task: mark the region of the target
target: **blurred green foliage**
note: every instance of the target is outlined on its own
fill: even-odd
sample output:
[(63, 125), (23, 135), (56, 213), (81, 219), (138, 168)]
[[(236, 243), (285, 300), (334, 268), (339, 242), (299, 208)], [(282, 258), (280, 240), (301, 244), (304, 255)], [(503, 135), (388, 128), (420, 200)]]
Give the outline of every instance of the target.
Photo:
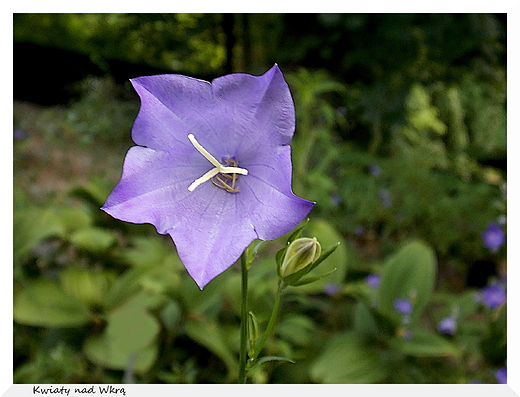
[(14, 14), (14, 39), (19, 42), (29, 42), (47, 46), (70, 50), (89, 56), (96, 65), (106, 72), (111, 72), (107, 60), (119, 60), (173, 70), (182, 70), (186, 72), (208, 74), (222, 67), (225, 61), (224, 35), (220, 26), (222, 14), (106, 14), (72, 14), (68, 13), (50, 14)]
[[(317, 237), (324, 248), (340, 241), (338, 249), (317, 269), (319, 274), (337, 268), (329, 277), (304, 286), (287, 288), (274, 334), (265, 347), (266, 355), (289, 357), (296, 364), (271, 362), (253, 369), (250, 380), (261, 383), (496, 383), (494, 371), (506, 364), (506, 305), (491, 310), (473, 297), (491, 280), (484, 268), (477, 268), (485, 276), (478, 286), (466, 281), (481, 261), (493, 264), (492, 275), (505, 278), (506, 246), (493, 253), (484, 243), (481, 235), (491, 221), (504, 225), (507, 205), (505, 169), (494, 166), (506, 157), (505, 26), (502, 15), (397, 14), (14, 14), (14, 39), (85, 53), (105, 71), (110, 72), (109, 60), (118, 59), (198, 76), (218, 76), (230, 65), (236, 70), (261, 73), (278, 61), (291, 89), (296, 106), (297, 126), (293, 143), (294, 193), (317, 202), (303, 235)], [(130, 128), (139, 106), (130, 86), (120, 86), (109, 75), (87, 78), (76, 85), (81, 95), (65, 107), (15, 108), (15, 127), (27, 135), (14, 141), (14, 382), (19, 383), (219, 383), (236, 381), (239, 339), (240, 269), (231, 267), (201, 291), (185, 271), (169, 238), (157, 235), (151, 225), (133, 225), (115, 220), (98, 210), (119, 178), (125, 150), (131, 145)], [(250, 307), (262, 332), (269, 318), (277, 283), (275, 253), (287, 242), (284, 238), (263, 245), (250, 271)], [(439, 321), (455, 312), (458, 327), (452, 336), (437, 331)], [(400, 298), (410, 299), (414, 312), (406, 319), (393, 305)], [(78, 166), (80, 153), (92, 153), (90, 166)], [(369, 273), (381, 276), (377, 289), (365, 282)]]

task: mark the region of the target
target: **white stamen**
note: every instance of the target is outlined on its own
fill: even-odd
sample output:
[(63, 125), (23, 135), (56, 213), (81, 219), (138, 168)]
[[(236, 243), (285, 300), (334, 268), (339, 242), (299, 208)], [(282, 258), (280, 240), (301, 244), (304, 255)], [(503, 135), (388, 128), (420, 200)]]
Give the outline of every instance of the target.
[(216, 158), (209, 153), (206, 149), (202, 147), (198, 141), (196, 139), (193, 134), (188, 134), (188, 138), (197, 150), (211, 163), (216, 167), (220, 167), (220, 163), (216, 160)]
[(199, 178), (194, 181), (188, 188), (190, 192), (203, 183), (209, 180), (215, 176), (220, 173), (232, 174), (232, 173), (244, 175), (248, 175), (248, 170), (243, 168), (235, 167), (231, 166), (224, 166), (213, 156), (204, 148), (200, 144), (195, 138), (193, 134), (189, 134), (188, 138), (197, 150), (215, 167), (207, 172)]
[(213, 168), (207, 172), (202, 176), (194, 181), (188, 188), (189, 191), (192, 191), (197, 187), (204, 182), (205, 182), (213, 177), (219, 173), (219, 172), (218, 168)]

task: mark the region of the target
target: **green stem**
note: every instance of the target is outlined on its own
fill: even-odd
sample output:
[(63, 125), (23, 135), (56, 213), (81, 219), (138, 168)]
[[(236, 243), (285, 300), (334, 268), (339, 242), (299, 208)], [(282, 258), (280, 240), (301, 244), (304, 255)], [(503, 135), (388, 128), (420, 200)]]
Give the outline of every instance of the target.
[(279, 311), (282, 293), (284, 286), (283, 281), (280, 280), (276, 294), (275, 300), (272, 312), (266, 329), (259, 342), (255, 347), (254, 351), (250, 359), (251, 362), (254, 362), (260, 353), (266, 343), (267, 339), (273, 328)]
[(240, 337), (240, 350), (238, 383), (245, 384), (246, 380), (247, 350), (248, 331), (247, 327), (248, 321), (248, 306), (247, 302), (248, 288), (248, 266), (245, 251), (241, 257), (242, 288), (242, 301), (241, 314)]

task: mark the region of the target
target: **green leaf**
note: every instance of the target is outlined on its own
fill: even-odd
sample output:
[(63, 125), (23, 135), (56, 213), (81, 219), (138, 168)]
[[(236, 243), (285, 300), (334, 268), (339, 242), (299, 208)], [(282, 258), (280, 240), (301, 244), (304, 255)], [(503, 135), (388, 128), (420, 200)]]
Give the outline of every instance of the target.
[(70, 237), (70, 242), (78, 248), (94, 254), (104, 254), (110, 247), (116, 243), (115, 235), (111, 231), (97, 227), (89, 227), (91, 228), (81, 229), (73, 233)]
[(18, 211), (14, 213), (13, 226), (13, 255), (15, 261), (23, 259), (39, 243), (43, 240), (50, 237), (64, 237), (66, 229), (58, 213), (53, 208), (39, 208), (36, 207)]
[(101, 207), (104, 203), (110, 192), (112, 187), (107, 184), (107, 182), (100, 179), (92, 179), (86, 184), (82, 186), (78, 186), (74, 188), (69, 192), (71, 196), (80, 198), (86, 202), (97, 208)]
[(173, 263), (181, 268), (182, 265), (172, 246), (165, 244), (161, 238), (157, 236), (136, 236), (131, 239), (131, 246), (126, 248), (120, 255), (119, 258), (121, 260), (126, 264), (134, 266), (159, 266), (165, 262)]
[(294, 361), (284, 357), (272, 356), (264, 356), (255, 361), (254, 364), (249, 368), (253, 368), (255, 367), (263, 364), (267, 362), (280, 361), (288, 362), (293, 364), (296, 362)]
[(474, 313), (478, 310), (479, 304), (475, 299), (475, 295), (476, 291), (474, 289), (469, 291), (465, 292), (458, 297), (454, 303), (454, 305), (459, 311), (459, 318), (463, 318), (470, 315)]
[(335, 268), (330, 271), (317, 276), (303, 278), (297, 282), (291, 285), (294, 286), (300, 286), (304, 285), (309, 284), (322, 279), (329, 276), (337, 270), (337, 268)]
[(289, 244), (288, 244), (282, 248), (276, 253), (275, 258), (275, 259), (277, 266), (278, 277), (281, 278), (282, 278), (282, 276), (281, 267), (285, 256), (289, 246)]
[(205, 318), (197, 320), (189, 318), (185, 323), (185, 330), (188, 336), (197, 343), (206, 348), (215, 355), (220, 358), (227, 368), (229, 373), (229, 378), (235, 378), (238, 374), (238, 366), (236, 358), (232, 351), (227, 344), (225, 336), (217, 321)]
[(93, 222), (93, 218), (91, 213), (88, 209), (83, 206), (79, 206), (71, 207), (68, 206), (61, 209), (59, 213), (59, 217), (64, 226), (68, 232), (91, 227)]
[(375, 336), (379, 334), (379, 329), (377, 321), (368, 305), (363, 301), (359, 300), (355, 305), (354, 310), (354, 329), (361, 334)]
[(144, 307), (132, 304), (127, 304), (110, 313), (107, 319), (107, 325), (102, 334), (93, 336), (86, 340), (83, 348), (86, 355), (92, 362), (110, 369), (123, 370), (130, 366), (135, 371), (139, 373), (147, 371), (155, 361), (157, 354), (157, 347), (155, 340), (160, 328), (155, 318), (148, 313)]
[(224, 289), (232, 272), (224, 272), (214, 279), (206, 286), (201, 290), (190, 276), (185, 271), (182, 275), (180, 284), (175, 294), (178, 299), (184, 306), (186, 311), (196, 315), (203, 314), (211, 317), (219, 313), (222, 303), (222, 296), (224, 292)]
[(446, 357), (450, 356), (455, 357), (459, 356), (461, 352), (455, 345), (440, 335), (419, 329), (413, 329), (411, 340), (406, 340), (400, 337), (394, 337), (390, 343), (392, 348), (397, 350), (404, 354), (417, 357)]
[(393, 305), (394, 301), (399, 298), (409, 298), (413, 304), (413, 308), (412, 319), (417, 319), (428, 302), (432, 293), (435, 283), (437, 264), (435, 255), (433, 249), (426, 244), (418, 240), (414, 240), (406, 244), (386, 260), (382, 267), (381, 282), (377, 295), (378, 310), (383, 314), (398, 323), (400, 322), (402, 315), (396, 311)]
[(122, 304), (126, 301), (135, 300), (138, 294), (144, 302), (141, 304), (149, 308), (159, 305), (168, 293), (177, 288), (181, 282), (180, 277), (177, 272), (173, 270), (172, 266), (157, 267), (149, 267), (142, 266), (131, 268), (114, 280), (104, 298), (103, 303), (105, 308), (109, 310)]
[[(340, 244), (339, 242), (327, 248), (322, 252), (320, 256), (311, 266), (311, 270), (315, 268), (328, 258), (339, 246)], [(337, 271), (337, 268), (333, 268), (330, 272), (327, 273), (331, 273)]]
[(73, 298), (62, 291), (58, 283), (48, 280), (36, 280), (26, 285), (19, 292), (15, 293), (13, 312), (15, 321), (21, 324), (34, 326), (53, 327), (75, 327), (84, 325), (88, 323), (92, 320), (92, 316), (86, 304)]
[(104, 299), (104, 307), (109, 310), (121, 304), (132, 295), (138, 292), (141, 287), (139, 283), (141, 278), (146, 274), (149, 269), (145, 267), (136, 267), (128, 270), (117, 278), (111, 286)]
[(73, 298), (91, 305), (95, 305), (102, 304), (111, 283), (115, 277), (115, 273), (98, 269), (83, 268), (71, 265), (66, 267), (60, 274), (60, 284), (64, 291)]
[(177, 301), (173, 299), (169, 299), (160, 312), (160, 318), (162, 322), (167, 330), (171, 330), (175, 329), (180, 322), (182, 318), (182, 309)]
[(317, 326), (310, 318), (306, 316), (293, 314), (283, 318), (279, 325), (276, 328), (276, 333), (283, 339), (294, 345), (303, 346), (310, 345), (316, 335), (317, 330)]
[(367, 338), (357, 332), (349, 331), (335, 336), (326, 343), (324, 349), (318, 357), (313, 363), (310, 369), (310, 375), (315, 382), (344, 384), (347, 383), (372, 383), (381, 382), (387, 375), (387, 370), (383, 365), (379, 354), (369, 343)]

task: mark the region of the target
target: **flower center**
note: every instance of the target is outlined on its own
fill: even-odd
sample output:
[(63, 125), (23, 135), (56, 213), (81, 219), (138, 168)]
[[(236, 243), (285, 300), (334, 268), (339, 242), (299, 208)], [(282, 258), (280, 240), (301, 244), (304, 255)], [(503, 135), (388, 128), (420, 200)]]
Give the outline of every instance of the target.
[(209, 180), (211, 180), (214, 185), (231, 193), (235, 193), (239, 191), (239, 187), (235, 187), (238, 176), (237, 174), (246, 175), (249, 173), (246, 169), (238, 167), (238, 163), (233, 159), (229, 159), (225, 161), (227, 165), (222, 164), (204, 148), (200, 144), (195, 138), (193, 134), (189, 134), (188, 138), (194, 146), (214, 167), (192, 183), (188, 188), (190, 192), (203, 183)]

